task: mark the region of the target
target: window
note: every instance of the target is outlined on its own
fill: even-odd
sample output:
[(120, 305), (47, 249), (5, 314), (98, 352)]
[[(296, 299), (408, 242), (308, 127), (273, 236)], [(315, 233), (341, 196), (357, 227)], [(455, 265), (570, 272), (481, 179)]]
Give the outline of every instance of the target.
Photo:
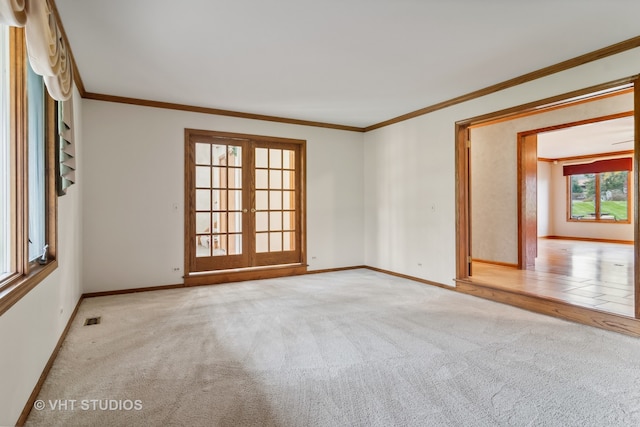
[(0, 134), (0, 315), (10, 307), (56, 268), (56, 209), (55, 186), (55, 130), (56, 104), (47, 93), (42, 78), (31, 69), (26, 54), (24, 31), (20, 28), (11, 28), (0, 25), (0, 55), (1, 59), (0, 80), (0, 120), (2, 124)]
[(43, 253), (46, 241), (45, 174), (45, 127), (44, 123), (45, 117), (45, 91), (43, 78), (35, 73), (27, 61), (27, 98), (28, 112), (27, 116), (28, 124), (28, 145), (27, 149), (28, 157), (28, 210), (29, 220), (28, 225), (29, 261), (34, 261)]
[(569, 221), (587, 221), (630, 222), (629, 171), (631, 167), (631, 158), (617, 159), (598, 161), (587, 164), (567, 166), (564, 167), (568, 185), (569, 200), (568, 217)]
[(10, 106), (9, 41), (8, 27), (0, 26), (0, 132), (0, 281), (7, 277), (11, 272), (12, 260), (11, 254), (12, 238), (11, 233), (12, 227), (11, 208), (12, 204), (11, 177), (10, 122)]

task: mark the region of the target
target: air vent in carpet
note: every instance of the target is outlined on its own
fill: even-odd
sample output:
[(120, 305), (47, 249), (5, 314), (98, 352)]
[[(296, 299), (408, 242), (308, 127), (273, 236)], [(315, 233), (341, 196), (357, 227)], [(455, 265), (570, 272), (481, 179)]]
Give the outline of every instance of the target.
[(102, 317), (94, 317), (90, 318), (87, 318), (84, 323), (84, 326), (95, 325), (100, 324), (101, 318)]

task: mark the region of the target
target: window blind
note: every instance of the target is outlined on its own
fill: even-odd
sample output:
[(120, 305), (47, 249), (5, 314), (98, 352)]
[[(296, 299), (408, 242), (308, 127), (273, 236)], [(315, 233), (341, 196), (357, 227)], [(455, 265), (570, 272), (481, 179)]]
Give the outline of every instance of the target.
[(58, 165), (59, 169), (58, 178), (57, 192), (59, 196), (66, 194), (67, 188), (74, 184), (76, 180), (75, 175), (76, 168), (75, 151), (73, 124), (73, 109), (71, 97), (68, 101), (58, 102), (58, 139), (59, 143), (58, 152)]

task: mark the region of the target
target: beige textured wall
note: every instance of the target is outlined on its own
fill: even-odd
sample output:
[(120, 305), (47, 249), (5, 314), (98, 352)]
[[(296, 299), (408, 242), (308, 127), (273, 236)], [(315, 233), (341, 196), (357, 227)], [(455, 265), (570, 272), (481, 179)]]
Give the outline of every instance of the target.
[(538, 162), (537, 179), (537, 201), (538, 213), (537, 217), (538, 221), (538, 235), (539, 237), (551, 235), (553, 217), (553, 213), (555, 210), (553, 195), (552, 170), (553, 163), (543, 161)]
[[(633, 110), (633, 95), (627, 94), (562, 109), (472, 129), (471, 134), (471, 142), (472, 248), (472, 258), (515, 264), (518, 260), (517, 251), (518, 232), (517, 223), (517, 134), (520, 132)], [(580, 233), (571, 223), (569, 228), (549, 229), (551, 235), (563, 232)], [(549, 225), (559, 226), (557, 208)], [(552, 199), (559, 209), (557, 194)]]

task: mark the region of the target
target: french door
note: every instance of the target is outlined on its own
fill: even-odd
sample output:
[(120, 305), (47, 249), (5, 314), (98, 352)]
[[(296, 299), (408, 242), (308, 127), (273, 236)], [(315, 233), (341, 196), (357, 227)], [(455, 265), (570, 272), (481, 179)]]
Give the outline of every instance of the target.
[(203, 131), (186, 130), (186, 186), (185, 251), (187, 272), (201, 272), (302, 263), (303, 225), (302, 213), (304, 141)]

